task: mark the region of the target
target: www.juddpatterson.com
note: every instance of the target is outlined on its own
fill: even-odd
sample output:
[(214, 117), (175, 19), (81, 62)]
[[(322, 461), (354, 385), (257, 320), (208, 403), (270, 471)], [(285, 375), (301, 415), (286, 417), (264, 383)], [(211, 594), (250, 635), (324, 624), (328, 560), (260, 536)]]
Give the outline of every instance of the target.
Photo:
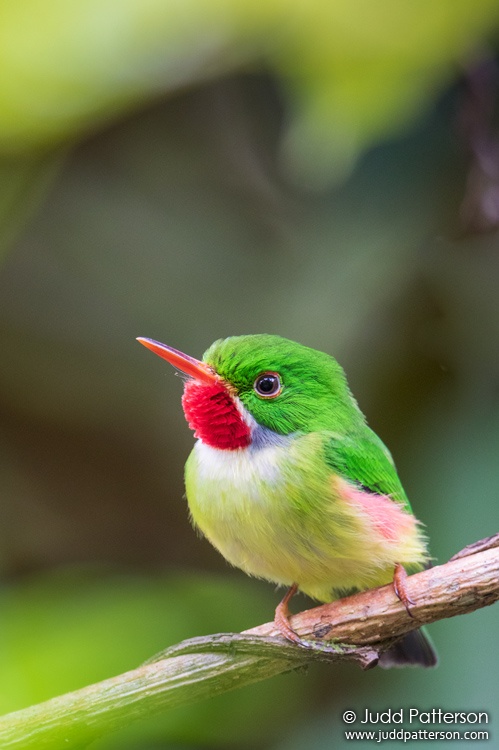
[[(342, 717), (344, 723), (350, 725), (357, 723), (365, 726), (382, 725), (375, 730), (362, 729), (345, 731), (345, 740), (373, 740), (379, 743), (392, 740), (401, 740), (405, 742), (412, 740), (488, 740), (489, 734), (488, 730), (470, 728), (452, 729), (446, 726), (439, 729), (419, 728), (423, 725), (483, 725), (489, 723), (489, 716), (487, 712), (481, 711), (447, 711), (437, 708), (424, 711), (415, 708), (401, 709), (395, 710), (391, 709), (381, 712), (372, 711), (368, 709), (358, 712), (348, 709), (343, 712)], [(400, 724), (405, 724), (404, 728), (399, 727)]]

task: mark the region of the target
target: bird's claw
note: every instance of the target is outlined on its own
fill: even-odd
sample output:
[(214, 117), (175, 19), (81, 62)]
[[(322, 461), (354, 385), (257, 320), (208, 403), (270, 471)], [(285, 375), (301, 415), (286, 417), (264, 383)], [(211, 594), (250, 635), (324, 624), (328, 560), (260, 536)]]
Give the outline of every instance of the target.
[(411, 618), (416, 619), (412, 613), (410, 607), (416, 605), (416, 603), (410, 596), (406, 584), (408, 576), (406, 570), (401, 564), (397, 563), (395, 566), (393, 580), (393, 585), (394, 591), (398, 599), (403, 603), (407, 613)]

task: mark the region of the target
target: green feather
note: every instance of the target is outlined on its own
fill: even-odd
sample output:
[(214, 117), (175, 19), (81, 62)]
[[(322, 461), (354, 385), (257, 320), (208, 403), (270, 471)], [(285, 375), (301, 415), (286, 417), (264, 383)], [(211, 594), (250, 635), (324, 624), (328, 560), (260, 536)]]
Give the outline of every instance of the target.
[[(241, 401), (258, 423), (282, 435), (299, 432), (307, 433), (325, 430), (332, 430), (346, 435), (352, 429), (365, 427), (365, 421), (348, 387), (344, 371), (335, 359), (324, 353), (278, 336), (261, 334), (232, 337), (216, 341), (206, 352), (203, 359), (215, 369), (220, 376), (234, 387)], [(264, 371), (279, 371), (283, 386), (282, 392), (277, 399), (260, 399), (253, 388), (256, 377)]]
[(325, 448), (326, 461), (332, 470), (344, 478), (362, 486), (371, 492), (381, 495), (387, 495), (399, 502), (410, 512), (412, 511), (409, 501), (402, 486), (390, 453), (384, 444), (370, 429), (366, 427), (360, 435), (351, 435), (344, 437), (334, 436), (329, 439)]
[[(390, 452), (374, 432), (367, 426), (365, 419), (349, 389), (344, 371), (335, 359), (324, 353), (277, 336), (261, 334), (232, 337), (216, 341), (204, 355), (204, 360), (235, 388), (241, 401), (258, 423), (279, 434), (322, 432), (334, 432), (326, 441), (324, 458), (331, 470), (373, 492), (390, 496), (411, 511), (409, 502), (398, 477)], [(281, 395), (276, 400), (261, 400), (252, 388), (256, 377), (265, 370), (279, 372), (284, 387)]]

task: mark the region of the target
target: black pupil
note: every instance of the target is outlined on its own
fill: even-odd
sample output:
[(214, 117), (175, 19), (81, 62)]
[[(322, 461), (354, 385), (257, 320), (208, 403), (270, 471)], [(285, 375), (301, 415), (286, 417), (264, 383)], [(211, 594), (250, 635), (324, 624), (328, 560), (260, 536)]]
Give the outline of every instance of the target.
[(277, 389), (278, 383), (277, 377), (272, 375), (267, 375), (261, 377), (258, 381), (257, 386), (259, 391), (264, 394), (271, 394)]

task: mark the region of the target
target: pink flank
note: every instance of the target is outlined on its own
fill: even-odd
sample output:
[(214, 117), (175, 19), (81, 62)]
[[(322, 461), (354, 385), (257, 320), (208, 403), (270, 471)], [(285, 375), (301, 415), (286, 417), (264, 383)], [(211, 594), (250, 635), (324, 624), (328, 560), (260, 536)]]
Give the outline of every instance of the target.
[(416, 519), (398, 503), (388, 496), (375, 494), (359, 489), (346, 480), (339, 479), (337, 480), (341, 495), (348, 503), (357, 507), (363, 516), (367, 518), (374, 534), (382, 537), (389, 542), (399, 542), (415, 531)]

